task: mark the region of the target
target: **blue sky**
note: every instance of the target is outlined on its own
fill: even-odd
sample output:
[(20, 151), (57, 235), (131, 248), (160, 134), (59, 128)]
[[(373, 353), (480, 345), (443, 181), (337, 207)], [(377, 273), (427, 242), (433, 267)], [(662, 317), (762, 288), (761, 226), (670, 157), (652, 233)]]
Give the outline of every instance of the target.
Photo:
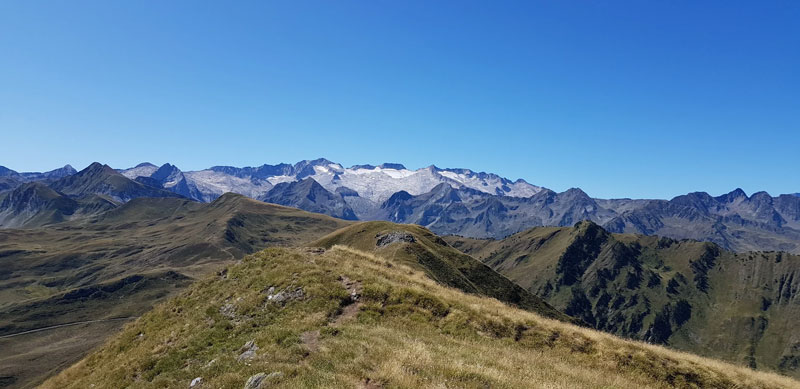
[(773, 194), (800, 192), (800, 22), (800, 2), (666, 1), (563, 2), (295, 1), (268, 2), (142, 1), (0, 1), (0, 164), (19, 171), (47, 170), (69, 163), (80, 169), (95, 160), (122, 168), (144, 161), (172, 163), (187, 171), (220, 164), (242, 166), (324, 157), (347, 165), (398, 161), (412, 168), (434, 165), (494, 172), (558, 190), (579, 186), (595, 197), (669, 197), (695, 190), (719, 194), (741, 187), (750, 194), (763, 189)]

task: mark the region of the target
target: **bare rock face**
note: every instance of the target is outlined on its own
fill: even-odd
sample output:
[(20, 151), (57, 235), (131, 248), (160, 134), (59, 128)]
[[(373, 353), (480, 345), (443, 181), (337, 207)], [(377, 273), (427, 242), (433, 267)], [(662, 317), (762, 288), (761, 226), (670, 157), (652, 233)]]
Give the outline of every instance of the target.
[(393, 243), (400, 242), (412, 243), (417, 242), (413, 235), (406, 232), (398, 231), (382, 234), (375, 235), (377, 239), (376, 246), (379, 247), (384, 247), (389, 245)]

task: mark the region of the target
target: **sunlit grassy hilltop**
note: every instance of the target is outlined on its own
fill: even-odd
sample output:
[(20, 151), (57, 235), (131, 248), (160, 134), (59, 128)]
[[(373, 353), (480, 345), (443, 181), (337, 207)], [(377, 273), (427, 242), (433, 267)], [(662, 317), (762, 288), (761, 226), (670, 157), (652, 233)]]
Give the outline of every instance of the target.
[(791, 388), (800, 384), (790, 379), (619, 338), (510, 307), (500, 301), (440, 285), (422, 271), (393, 260), (344, 246), (335, 246), (327, 250), (271, 248), (249, 256), (226, 271), (203, 280), (125, 327), (117, 337), (82, 361), (46, 382), (43, 388), (121, 388), (188, 387), (193, 380), (208, 388), (242, 388), (251, 377), (263, 377), (262, 387), (476, 387), (619, 388), (716, 387)]

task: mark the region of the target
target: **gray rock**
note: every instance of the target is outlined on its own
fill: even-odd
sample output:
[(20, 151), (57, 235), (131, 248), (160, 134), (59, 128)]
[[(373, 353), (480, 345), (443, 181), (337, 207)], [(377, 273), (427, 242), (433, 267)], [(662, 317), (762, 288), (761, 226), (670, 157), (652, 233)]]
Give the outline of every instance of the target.
[(262, 372), (252, 376), (247, 380), (245, 384), (244, 389), (262, 389), (267, 387), (274, 381), (278, 380), (283, 377), (283, 372), (274, 372), (267, 374)]
[(257, 389), (261, 388), (261, 384), (265, 379), (267, 375), (264, 373), (259, 373), (249, 377), (244, 386), (244, 389)]
[(376, 246), (380, 247), (384, 247), (389, 245), (393, 243), (399, 242), (414, 243), (416, 240), (412, 234), (405, 232), (389, 232), (391, 233), (379, 234), (376, 236), (377, 240)]
[(236, 307), (234, 304), (230, 303), (226, 303), (219, 310), (220, 314), (229, 319), (234, 319), (236, 316)]
[(201, 386), (203, 382), (203, 381), (202, 377), (195, 377), (190, 383), (189, 387), (192, 388), (197, 388)]
[[(279, 292), (275, 294), (268, 294), (267, 298), (268, 302), (280, 305), (282, 306), (291, 301), (296, 300), (302, 299), (305, 297), (305, 293), (302, 287), (298, 287), (293, 290), (286, 290)], [(274, 291), (274, 287), (269, 289)]]
[(239, 350), (240, 354), (237, 359), (239, 361), (246, 361), (252, 359), (256, 356), (256, 351), (260, 349), (254, 342), (254, 340), (250, 340), (243, 345)]

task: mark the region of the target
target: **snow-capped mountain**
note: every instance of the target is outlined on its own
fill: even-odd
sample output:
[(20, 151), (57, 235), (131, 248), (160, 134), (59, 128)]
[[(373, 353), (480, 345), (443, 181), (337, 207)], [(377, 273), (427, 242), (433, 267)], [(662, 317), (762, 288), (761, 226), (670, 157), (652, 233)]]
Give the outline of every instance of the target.
[[(177, 173), (182, 173), (190, 192), (195, 191), (200, 194), (188, 196), (201, 201), (211, 201), (226, 192), (233, 192), (254, 198), (262, 197), (278, 184), (296, 182), (310, 177), (331, 192), (343, 190), (376, 204), (381, 203), (397, 192), (404, 191), (416, 196), (428, 192), (438, 185), (444, 183), (454, 188), (469, 188), (489, 194), (516, 197), (530, 197), (543, 189), (522, 180), (513, 181), (490, 173), (477, 172), (467, 169), (442, 169), (432, 166), (411, 171), (400, 164), (358, 165), (347, 168), (325, 159), (301, 161), (293, 165), (283, 164), (240, 168), (228, 166), (217, 166), (199, 171), (174, 172), (173, 165), (169, 165), (172, 177), (178, 177)], [(133, 168), (119, 171), (128, 178), (151, 177), (160, 169), (153, 164), (141, 164)], [(177, 185), (164, 183), (166, 189)], [(187, 195), (183, 190), (180, 194)]]
[(158, 170), (159, 167), (153, 164), (148, 162), (144, 162), (132, 168), (126, 169), (118, 169), (118, 172), (130, 179), (134, 180), (139, 177), (149, 177)]
[(274, 185), (266, 180), (255, 177), (241, 177), (210, 169), (205, 170), (185, 172), (184, 175), (189, 183), (195, 186), (201, 195), (197, 200), (208, 202), (212, 201), (226, 192), (231, 192), (241, 194), (253, 198), (259, 198), (268, 192)]
[(486, 193), (514, 197), (529, 197), (539, 192), (543, 188), (529, 184), (523, 180), (512, 181), (494, 174), (484, 173), (477, 173), (467, 169), (440, 169), (433, 165), (428, 167), (415, 170), (410, 170), (399, 164), (385, 164), (378, 166), (356, 166), (349, 168), (343, 168), (340, 164), (330, 163), (313, 166), (314, 172), (309, 176), (331, 191), (344, 187), (354, 190), (360, 196), (375, 202), (383, 202), (396, 192), (403, 191), (413, 195), (417, 195), (429, 192), (438, 185), (444, 183), (454, 188), (470, 188)]
[[(748, 196), (741, 188), (716, 197), (704, 192), (689, 193), (669, 200), (625, 199), (595, 199), (576, 187), (560, 193), (532, 185), (522, 180), (512, 181), (490, 173), (479, 173), (465, 169), (441, 169), (434, 166), (413, 170), (397, 164), (343, 166), (325, 159), (318, 159), (289, 164), (267, 165), (252, 167), (215, 166), (201, 171), (182, 171), (171, 163), (158, 166), (148, 163), (117, 171), (96, 162), (77, 174), (70, 166), (44, 173), (19, 173), (0, 166), (0, 227), (23, 227), (47, 224), (102, 212), (108, 204), (123, 203), (139, 197), (180, 197), (209, 202), (227, 192), (235, 192), (252, 198), (346, 219), (361, 220), (385, 220), (423, 225), (436, 233), (499, 238), (535, 226), (569, 226), (583, 220), (591, 220), (611, 232), (666, 236), (675, 239), (696, 239), (714, 242), (729, 250), (778, 250), (800, 253), (800, 196), (789, 194), (774, 197), (763, 191)], [(111, 201), (94, 201), (96, 196)], [(37, 186), (24, 185), (31, 182), (42, 184)], [(91, 201), (81, 202), (86, 195)]]

